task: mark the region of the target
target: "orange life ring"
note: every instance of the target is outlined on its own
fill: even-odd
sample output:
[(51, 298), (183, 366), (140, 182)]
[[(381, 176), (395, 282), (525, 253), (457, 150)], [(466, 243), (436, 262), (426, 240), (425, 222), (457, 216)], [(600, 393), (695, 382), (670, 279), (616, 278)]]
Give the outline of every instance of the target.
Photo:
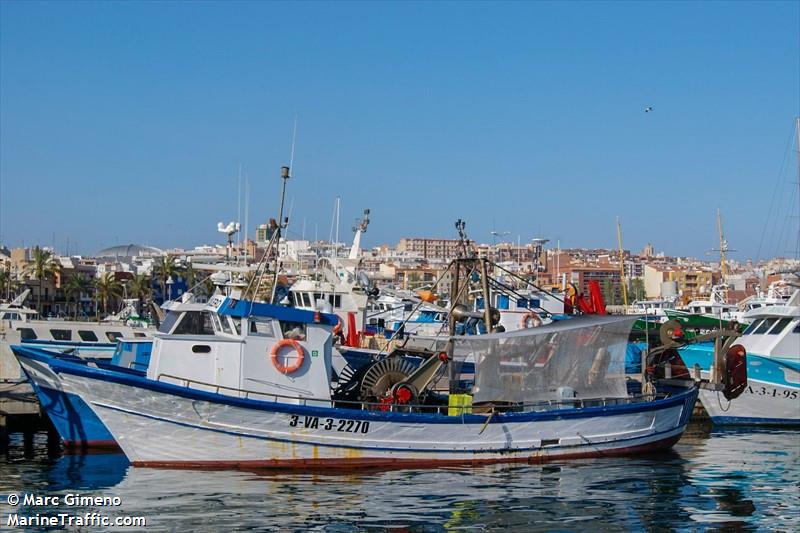
[(337, 322), (335, 326), (333, 327), (333, 331), (334, 335), (339, 335), (342, 331), (342, 319), (337, 314)]
[[(302, 366), (305, 357), (303, 348), (298, 341), (291, 339), (282, 339), (272, 346), (271, 354), (272, 363), (278, 371), (284, 374), (290, 374), (295, 372)], [(278, 351), (285, 346), (290, 346), (295, 349), (297, 356), (296, 362), (288, 366), (282, 363), (277, 359)]]
[(542, 325), (542, 321), (540, 317), (536, 312), (530, 311), (522, 316), (520, 327), (523, 329), (526, 329), (532, 327), (538, 327)]

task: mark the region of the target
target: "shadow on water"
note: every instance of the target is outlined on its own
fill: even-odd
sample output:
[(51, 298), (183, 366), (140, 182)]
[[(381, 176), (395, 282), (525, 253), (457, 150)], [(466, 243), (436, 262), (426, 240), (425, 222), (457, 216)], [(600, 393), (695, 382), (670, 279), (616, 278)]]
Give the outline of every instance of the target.
[(655, 455), (556, 462), (539, 465), (502, 465), (424, 470), (376, 470), (351, 472), (243, 471), (210, 471), (131, 468), (121, 454), (66, 455), (53, 459), (44, 454), (27, 459), (19, 456), (0, 462), (0, 492), (23, 490), (44, 493), (71, 491), (123, 498), (122, 513), (148, 516), (148, 531), (168, 531), (176, 528), (200, 531), (238, 530), (399, 531), (419, 532), (490, 530), (521, 531), (649, 530), (658, 531), (709, 530), (746, 531), (768, 529), (797, 530), (800, 526), (800, 474), (798, 433), (789, 431), (714, 432), (690, 431), (673, 450)]

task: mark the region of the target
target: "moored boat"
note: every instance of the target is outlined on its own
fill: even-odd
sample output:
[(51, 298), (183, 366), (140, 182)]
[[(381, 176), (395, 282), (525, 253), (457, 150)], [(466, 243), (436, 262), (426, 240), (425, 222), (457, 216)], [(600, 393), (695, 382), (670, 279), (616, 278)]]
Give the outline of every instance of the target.
[[(730, 403), (714, 391), (701, 391), (700, 398), (713, 423), (719, 425), (800, 425), (800, 290), (796, 290), (791, 299), (784, 305), (772, 305), (753, 308), (745, 314), (750, 323), (738, 341), (747, 351), (748, 385), (740, 398)], [(713, 361), (713, 346), (707, 343), (684, 347), (679, 352), (687, 366), (699, 365), (705, 375), (709, 375)]]

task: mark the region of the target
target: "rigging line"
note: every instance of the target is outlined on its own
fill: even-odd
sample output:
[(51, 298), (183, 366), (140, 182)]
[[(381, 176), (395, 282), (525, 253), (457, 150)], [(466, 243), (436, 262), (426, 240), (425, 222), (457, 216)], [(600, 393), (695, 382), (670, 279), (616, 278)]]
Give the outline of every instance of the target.
[(756, 262), (762, 257), (760, 256), (769, 223), (772, 216), (774, 204), (780, 185), (781, 179), (784, 174), (787, 164), (789, 151), (795, 132), (796, 127), (793, 121), (789, 136), (784, 150), (780, 168), (775, 183), (769, 209), (767, 212), (767, 218), (764, 223), (759, 244), (758, 251), (756, 255)]
[[(786, 232), (787, 226), (789, 226), (789, 222), (793, 216), (789, 215), (783, 218), (783, 224), (781, 224), (781, 231), (778, 235), (778, 239), (775, 243), (775, 252), (772, 257), (779, 257), (784, 254), (781, 254), (781, 249), (784, 244), (783, 234)], [(789, 198), (789, 204), (787, 207), (787, 212), (791, 213), (794, 206), (794, 201), (795, 189), (796, 188), (792, 187), (792, 192)]]
[[(424, 302), (424, 299), (419, 302), (401, 324), (393, 333), (383, 348), (379, 350), (375, 357), (378, 358), (383, 354), (385, 349), (389, 347), (399, 332), (408, 321), (413, 314), (417, 312)], [(435, 281), (430, 291), (434, 293), (436, 289), (441, 281), (449, 271), (454, 262), (451, 260), (447, 267)]]

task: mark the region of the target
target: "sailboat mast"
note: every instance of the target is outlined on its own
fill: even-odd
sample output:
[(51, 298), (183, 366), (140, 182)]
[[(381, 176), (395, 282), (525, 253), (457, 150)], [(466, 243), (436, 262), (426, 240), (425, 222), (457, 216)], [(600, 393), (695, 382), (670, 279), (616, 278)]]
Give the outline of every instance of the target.
[(621, 225), (618, 216), (617, 218), (617, 228), (618, 246), (620, 266), (620, 285), (622, 290), (623, 302), (627, 312), (628, 301), (627, 286), (625, 275), (625, 268), (621, 232)]

